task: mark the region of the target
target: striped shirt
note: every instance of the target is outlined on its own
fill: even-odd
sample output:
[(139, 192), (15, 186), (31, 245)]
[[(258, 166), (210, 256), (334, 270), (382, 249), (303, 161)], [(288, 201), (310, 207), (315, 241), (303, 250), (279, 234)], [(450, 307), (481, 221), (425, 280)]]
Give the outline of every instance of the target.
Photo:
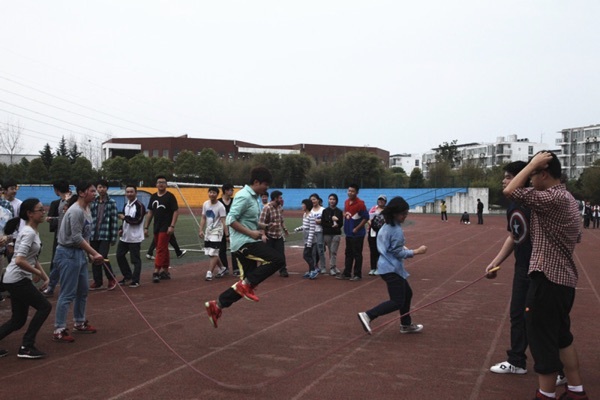
[(305, 213), (303, 216), (303, 222), (302, 226), (295, 228), (295, 232), (304, 231), (304, 242), (307, 247), (312, 247), (315, 237), (315, 233), (316, 223), (314, 217), (309, 213)]
[(573, 255), (574, 249), (581, 236), (579, 208), (576, 201), (564, 185), (560, 184), (545, 190), (536, 190), (532, 188), (520, 188), (515, 190), (511, 196), (514, 200), (529, 208), (531, 212), (531, 229), (532, 253), (529, 266), (529, 273), (536, 271), (542, 272), (548, 280), (557, 284), (575, 288), (578, 280), (578, 274)]

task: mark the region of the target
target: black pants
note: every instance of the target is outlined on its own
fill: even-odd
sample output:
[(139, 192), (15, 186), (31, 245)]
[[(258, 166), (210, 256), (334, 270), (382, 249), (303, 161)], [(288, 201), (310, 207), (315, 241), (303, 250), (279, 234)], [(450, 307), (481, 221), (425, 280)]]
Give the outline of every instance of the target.
[[(240, 275), (240, 279), (246, 279), (254, 287), (255, 287), (280, 269), (285, 265), (285, 259), (280, 253), (262, 242), (254, 242), (243, 245), (236, 253)], [(229, 307), (242, 298), (233, 288), (229, 288), (219, 296), (219, 305), (223, 308)], [(261, 265), (257, 266), (258, 261)]]
[(39, 290), (33, 284), (31, 280), (25, 278), (20, 281), (15, 283), (4, 283), (5, 287), (11, 295), (11, 301), (12, 315), (10, 320), (0, 326), (0, 340), (24, 326), (27, 320), (29, 307), (35, 308), (36, 312), (31, 320), (28, 328), (23, 337), (22, 345), (28, 347), (34, 346), (36, 335), (51, 312), (52, 306)]
[(364, 239), (364, 237), (346, 237), (345, 260), (345, 268), (343, 272), (343, 276), (349, 277), (353, 274), (351, 273), (354, 272), (354, 276), (358, 277), (362, 277), (362, 268), (363, 258), (362, 254)]
[(598, 217), (593, 217), (593, 228), (595, 229), (599, 227), (600, 222), (600, 218)]
[(55, 232), (53, 240), (52, 251), (52, 253), (50, 265), (50, 270), (51, 272), (54, 268), (54, 258), (56, 251), (56, 249), (58, 244), (57, 239), (58, 234), (59, 233)]
[(483, 214), (482, 212), (478, 212), (477, 214), (478, 220), (478, 224), (483, 224)]
[[(171, 245), (176, 253), (178, 257), (182, 252), (179, 246), (174, 233), (170, 235), (169, 245), (170, 244)], [(147, 252), (148, 255), (153, 255), (156, 247), (156, 242), (155, 244), (154, 236), (153, 239)]]
[[(103, 279), (102, 271), (104, 270), (106, 276), (109, 281), (114, 279), (113, 276), (114, 275), (112, 267), (109, 261), (105, 261), (102, 265), (92, 264), (93, 279), (98, 287), (102, 285)], [(111, 242), (107, 241), (93, 240), (90, 243), (91, 247), (95, 249), (99, 253), (107, 260), (110, 249)]]
[(284, 264), (280, 271), (281, 272), (287, 271), (286, 265), (285, 252), (285, 242), (283, 238), (284, 237), (277, 239), (269, 237), (267, 239), (267, 245), (277, 251), (281, 254), (284, 260)]
[(441, 220), (445, 220), (449, 219), (447, 217), (447, 212), (443, 211), (445, 212), (441, 212)]
[(370, 266), (371, 270), (375, 270), (377, 269), (377, 265), (379, 258), (379, 253), (377, 247), (377, 237), (372, 237), (369, 233), (368, 239), (368, 243), (370, 251)]
[[(366, 312), (370, 319), (372, 320), (378, 317), (391, 313), (398, 310), (402, 316), (410, 311), (412, 296), (412, 290), (406, 279), (403, 278), (395, 273), (387, 273), (380, 276), (386, 283), (390, 300), (384, 302), (371, 309)], [(401, 324), (406, 326), (411, 325), (412, 321), (410, 314), (401, 317)]]
[[(219, 257), (223, 266), (227, 269), (229, 269), (229, 265), (227, 257), (227, 239), (224, 235), (223, 237), (219, 253)], [(231, 252), (231, 256), (232, 266), (233, 271), (237, 271), (238, 270), (235, 252)]]
[(574, 337), (570, 331), (570, 313), (575, 299), (575, 288), (557, 284), (549, 281), (542, 272), (534, 272), (529, 275), (531, 279), (526, 302), (526, 317), (527, 335), (531, 353), (534, 359), (534, 371), (539, 374), (548, 374), (557, 373), (562, 370), (563, 365), (558, 351), (571, 345)]
[[(116, 253), (116, 257), (119, 268), (124, 278), (133, 282), (138, 283), (140, 282), (141, 269), (142, 265), (140, 254), (140, 249), (141, 243), (127, 243), (119, 240)], [(134, 267), (133, 274), (126, 257), (127, 253), (129, 253), (131, 262)]]
[(510, 329), (511, 347), (507, 350), (508, 362), (517, 367), (526, 369), (526, 361), (527, 357), (525, 353), (528, 346), (526, 327), (525, 311), (527, 295), (530, 281), (528, 274), (528, 265), (515, 265), (515, 269), (513, 279), (512, 293), (510, 307), (510, 321), (511, 325)]

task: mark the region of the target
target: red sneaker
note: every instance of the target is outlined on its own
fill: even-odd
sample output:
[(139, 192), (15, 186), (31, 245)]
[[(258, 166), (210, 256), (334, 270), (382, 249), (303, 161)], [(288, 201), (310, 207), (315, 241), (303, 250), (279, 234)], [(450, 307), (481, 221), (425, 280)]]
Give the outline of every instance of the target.
[(75, 339), (71, 336), (70, 336), (68, 331), (65, 327), (65, 329), (63, 329), (59, 332), (53, 334), (53, 341), (58, 342), (67, 343), (71, 343), (75, 341)]
[(222, 313), (222, 310), (218, 307), (217, 302), (213, 300), (214, 301), (211, 301), (205, 302), (205, 306), (209, 319), (215, 328), (219, 327), (218, 326), (217, 320), (221, 317)]
[(74, 332), (90, 334), (96, 333), (97, 331), (95, 328), (90, 325), (89, 324), (87, 320), (82, 324), (78, 324), (74, 325)]
[(572, 391), (568, 390), (562, 394), (558, 399), (561, 400), (588, 400), (588, 396), (586, 395), (585, 391), (580, 392), (576, 392)]
[(89, 290), (93, 290), (92, 291), (96, 290), (100, 290), (104, 289), (103, 285), (102, 284), (98, 285), (94, 282), (92, 282), (89, 286)]
[(108, 285), (107, 290), (109, 290), (110, 291), (115, 289), (117, 285), (117, 281), (112, 279), (108, 281)]
[(251, 301), (258, 302), (259, 300), (258, 296), (255, 294), (253, 289), (251, 285), (247, 284), (242, 281), (238, 281), (232, 287), (239, 295)]

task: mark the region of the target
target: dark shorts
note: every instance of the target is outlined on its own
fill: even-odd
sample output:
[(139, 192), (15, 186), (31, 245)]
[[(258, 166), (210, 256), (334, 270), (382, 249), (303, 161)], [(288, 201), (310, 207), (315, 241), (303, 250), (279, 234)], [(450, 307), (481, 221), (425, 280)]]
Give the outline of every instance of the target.
[(205, 248), (220, 249), (221, 247), (221, 241), (218, 242), (214, 241), (206, 241), (204, 242), (204, 246)]
[(542, 272), (534, 272), (529, 275), (531, 279), (526, 302), (526, 311), (527, 335), (531, 352), (535, 361), (534, 370), (540, 374), (550, 374), (562, 371), (563, 365), (560, 359), (559, 350), (570, 346), (573, 341), (573, 336), (570, 331), (570, 318), (569, 314), (574, 303), (575, 289), (549, 281)]

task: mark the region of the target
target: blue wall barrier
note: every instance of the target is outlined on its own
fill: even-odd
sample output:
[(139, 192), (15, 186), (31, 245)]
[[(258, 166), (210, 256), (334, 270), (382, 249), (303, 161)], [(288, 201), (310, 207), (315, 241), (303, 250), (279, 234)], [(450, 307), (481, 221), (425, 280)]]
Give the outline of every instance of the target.
[[(387, 196), (388, 201), (397, 196), (403, 197), (409, 204), (411, 208), (451, 196), (457, 193), (467, 193), (467, 188), (438, 188), (408, 189), (382, 188), (376, 189), (364, 188), (359, 191), (359, 196), (369, 208), (375, 205), (378, 197), (383, 194)], [(275, 190), (280, 190), (283, 194), (285, 204), (283, 208), (292, 210), (301, 208), (301, 201), (309, 197), (311, 194), (316, 193), (323, 199), (323, 206), (327, 206), (328, 197), (332, 192), (338, 195), (340, 208), (343, 208), (343, 204), (347, 197), (347, 189), (286, 189), (270, 188), (269, 193)]]
[[(468, 188), (438, 188), (404, 189), (385, 188), (377, 189), (364, 188), (360, 190), (359, 196), (366, 204), (368, 208), (375, 205), (378, 197), (383, 194), (387, 196), (388, 200), (396, 196), (401, 196), (408, 202), (411, 208), (419, 206), (460, 193), (466, 193)], [(280, 190), (283, 194), (285, 202), (285, 209), (294, 210), (299, 210), (303, 199), (308, 198), (313, 193), (317, 193), (323, 200), (324, 206), (327, 206), (327, 200), (330, 193), (338, 194), (340, 207), (343, 207), (343, 203), (347, 197), (347, 189), (288, 189), (272, 188), (268, 191)], [(49, 206), (50, 202), (57, 199), (52, 186), (40, 185), (21, 185), (17, 194), (17, 198), (24, 200), (31, 197), (37, 197), (45, 206)], [(117, 203), (118, 209), (122, 210), (126, 200), (124, 196), (124, 190), (117, 188), (111, 188), (108, 193)], [(138, 193), (138, 199), (146, 206), (151, 194), (140, 190)], [(76, 190), (72, 187), (73, 192)]]

